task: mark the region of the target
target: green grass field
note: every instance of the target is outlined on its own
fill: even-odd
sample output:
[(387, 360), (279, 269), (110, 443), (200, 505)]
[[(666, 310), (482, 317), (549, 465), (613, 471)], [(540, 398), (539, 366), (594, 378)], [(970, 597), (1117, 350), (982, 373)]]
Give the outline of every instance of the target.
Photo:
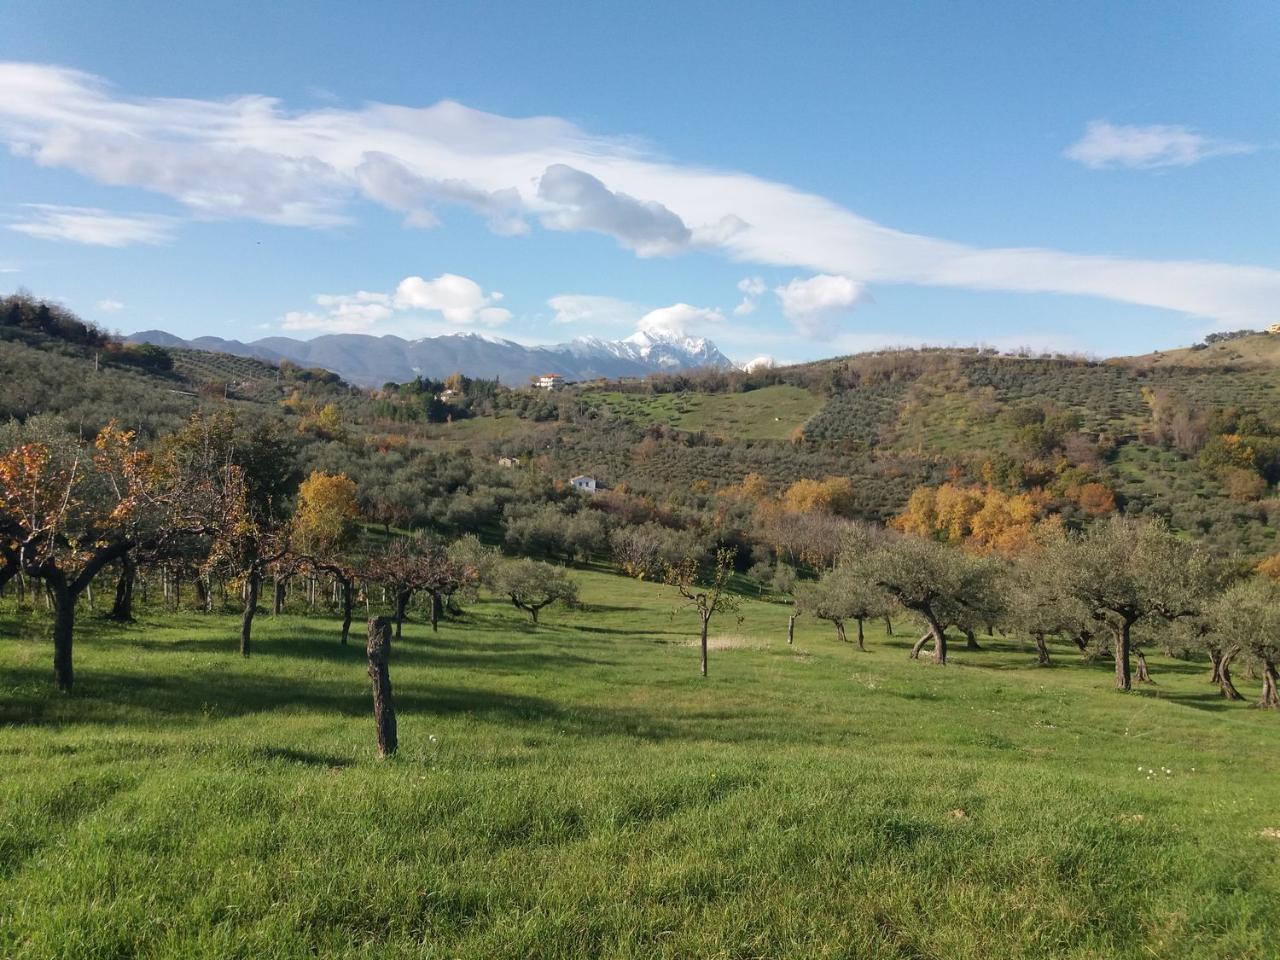
[(786, 439), (821, 408), (823, 401), (808, 391), (791, 385), (775, 385), (747, 392), (718, 394), (684, 393), (657, 394), (652, 396), (593, 390), (584, 392), (583, 399), (589, 404), (606, 406), (614, 413), (643, 423), (658, 422), (686, 431), (701, 431), (732, 439)]
[(785, 607), (748, 601), (742, 622), (714, 621), (710, 679), (698, 678), (692, 616), (674, 616), (664, 588), (594, 573), (581, 575), (586, 610), (548, 610), (536, 631), (507, 605), (485, 601), (435, 635), (414, 621), (392, 651), (401, 751), (391, 762), (376, 761), (362, 646), (339, 647), (333, 619), (262, 616), (252, 659), (235, 654), (236, 618), (182, 613), (120, 629), (86, 619), (77, 647), (77, 693), (53, 695), (44, 622), (0, 614), (0, 957), (207, 957), (546, 958), (550, 957), (1275, 958), (1280, 915), (1280, 717), (1218, 700), (1200, 665), (1152, 656), (1156, 686), (1128, 696), (1110, 692), (1110, 668), (1056, 647), (1057, 666), (1036, 669), (1030, 648), (999, 638), (941, 668), (907, 660), (908, 622), (892, 640), (873, 629), (866, 654), (802, 618), (794, 649), (784, 643)]

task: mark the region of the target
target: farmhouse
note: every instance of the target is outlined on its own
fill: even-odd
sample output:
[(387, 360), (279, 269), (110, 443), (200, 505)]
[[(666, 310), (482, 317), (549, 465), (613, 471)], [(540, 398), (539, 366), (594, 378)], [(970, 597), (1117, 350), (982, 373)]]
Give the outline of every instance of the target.
[(1267, 326), (1267, 332), (1270, 334), (1280, 334), (1280, 323), (1275, 323)]
[(521, 462), (519, 458), (504, 456), (498, 458), (497, 462), (500, 467), (513, 468), (519, 467)]
[(584, 475), (578, 475), (570, 479), (570, 483), (578, 490), (590, 493), (595, 493), (597, 489), (596, 478)]
[(550, 390), (554, 390), (564, 385), (564, 379), (562, 375), (552, 373), (542, 375), (535, 381), (535, 385), (541, 389)]

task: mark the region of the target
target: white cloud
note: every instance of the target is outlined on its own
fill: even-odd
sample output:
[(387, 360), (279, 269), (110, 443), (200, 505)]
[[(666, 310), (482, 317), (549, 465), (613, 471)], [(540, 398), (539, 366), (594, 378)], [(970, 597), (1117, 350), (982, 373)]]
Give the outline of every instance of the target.
[(502, 235), (518, 235), (528, 233), (530, 228), (521, 216), (521, 199), (519, 193), (511, 188), (490, 192), (476, 188), (462, 180), (432, 180), (419, 176), (393, 157), (381, 152), (370, 152), (355, 170), (356, 179), (366, 196), (378, 203), (406, 214), (406, 226), (435, 227), (440, 222), (428, 205), (430, 201), (458, 203), (469, 207), (487, 217), (491, 230)]
[(642, 256), (669, 254), (677, 252), (689, 244), (692, 234), (681, 218), (660, 203), (636, 199), (624, 193), (611, 191), (600, 179), (565, 164), (553, 164), (547, 167), (539, 181), (538, 199), (551, 205), (552, 209), (542, 217), (543, 226), (559, 230), (592, 230), (610, 235)]
[(121, 311), (125, 308), (125, 304), (119, 300), (111, 299), (103, 299), (96, 302), (96, 308), (102, 312), (112, 313)]
[(1211, 157), (1252, 152), (1256, 149), (1253, 145), (1210, 139), (1182, 125), (1152, 125), (1148, 126), (1114, 125), (1106, 121), (1097, 120), (1089, 123), (1083, 136), (1065, 150), (1065, 156), (1093, 169), (1121, 168), (1142, 169), (1175, 166), (1189, 166)]
[(447, 322), (457, 325), (472, 325), (477, 323), (488, 326), (500, 325), (511, 318), (511, 313), (504, 308), (492, 306), (504, 296), (496, 292), (485, 294), (479, 284), (469, 278), (447, 273), (431, 281), (415, 276), (404, 279), (397, 288), (394, 303), (399, 310), (412, 309), (438, 311)]
[[(0, 138), (15, 154), (45, 166), (74, 170), (101, 183), (142, 188), (176, 199), (198, 215), (245, 218), (313, 227), (343, 222), (350, 198), (362, 195), (427, 222), (427, 202), (460, 202), (483, 208), (485, 197), (519, 198), (518, 216), (543, 218), (554, 228), (603, 230), (643, 255), (712, 247), (734, 261), (846, 276), (862, 282), (1080, 295), (1166, 309), (1240, 328), (1270, 324), (1280, 295), (1280, 269), (1207, 262), (1142, 260), (1032, 248), (979, 248), (893, 229), (858, 215), (822, 197), (746, 174), (685, 166), (648, 155), (631, 141), (598, 137), (556, 117), (505, 118), (446, 101), (422, 108), (373, 103), (352, 110), (331, 105), (292, 112), (268, 96), (207, 100), (123, 97), (92, 76), (55, 66), (0, 63)], [(357, 173), (376, 153), (391, 158), (430, 187), (370, 175)], [(1204, 149), (1174, 148), (1172, 152), (1129, 151), (1141, 164), (1204, 154)], [(1105, 152), (1084, 153), (1098, 163), (1110, 163)]]
[(695, 335), (710, 325), (722, 324), (725, 318), (718, 310), (693, 306), (685, 303), (678, 303), (669, 306), (651, 310), (639, 319), (637, 327), (642, 332), (660, 336), (685, 337)]
[(112, 213), (101, 209), (43, 204), (26, 204), (25, 209), (29, 211), (24, 219), (9, 223), (8, 229), (41, 239), (113, 247), (122, 247), (137, 244), (157, 245), (171, 241), (175, 223), (172, 218), (157, 215)]
[(760, 355), (742, 364), (741, 367), (744, 372), (750, 373), (759, 370), (772, 368), (777, 365), (775, 359), (769, 355)]
[(21, 272), (19, 267), (10, 263), (0, 263), (0, 274), (12, 274)]
[(737, 285), (737, 289), (744, 294), (742, 301), (735, 307), (733, 312), (737, 316), (745, 316), (753, 313), (756, 308), (758, 298), (766, 291), (766, 285), (762, 277), (754, 276), (741, 279)]
[(315, 330), (331, 333), (369, 333), (386, 321), (392, 318), (391, 297), (387, 294), (362, 291), (353, 294), (318, 294), (312, 299), (323, 311), (291, 311), (285, 314), (282, 323), (284, 329), (295, 331)]
[(394, 332), (422, 335), (424, 328), (435, 329), (430, 323), (423, 324), (422, 312), (436, 313), (450, 326), (495, 326), (506, 322), (511, 316), (510, 311), (492, 305), (503, 297), (501, 293), (493, 292), (486, 295), (481, 287), (471, 279), (453, 274), (444, 274), (430, 281), (416, 276), (403, 279), (394, 294), (362, 291), (351, 294), (317, 294), (312, 299), (319, 310), (289, 311), (281, 320), (283, 330), (375, 334)]
[(551, 298), (546, 302), (555, 311), (553, 322), (558, 324), (579, 323), (601, 325), (636, 324), (645, 311), (639, 305), (612, 297), (580, 294), (562, 294)]
[(830, 340), (837, 332), (839, 320), (867, 298), (864, 285), (844, 276), (820, 274), (807, 279), (794, 279), (786, 285), (775, 288), (784, 316), (792, 322), (800, 332), (813, 339)]

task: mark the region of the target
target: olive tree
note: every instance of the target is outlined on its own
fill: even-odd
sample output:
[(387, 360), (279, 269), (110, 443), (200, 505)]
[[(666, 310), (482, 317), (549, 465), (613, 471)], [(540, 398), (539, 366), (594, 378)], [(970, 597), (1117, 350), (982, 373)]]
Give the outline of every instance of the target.
[(1142, 650), (1133, 651), (1133, 630), (1136, 624), (1168, 622), (1197, 615), (1220, 583), (1220, 571), (1203, 549), (1175, 535), (1162, 522), (1114, 516), (1098, 522), (1082, 533), (1064, 533), (1050, 540), (1045, 546), (1040, 574), (1056, 597), (1077, 603), (1089, 618), (1104, 625), (1112, 632), (1116, 690), (1130, 691), (1132, 682), (1131, 658), (1137, 656), (1140, 681), (1150, 680)]
[(542, 609), (555, 603), (571, 605), (577, 602), (578, 594), (577, 583), (568, 576), (564, 569), (550, 564), (525, 558), (507, 562), (497, 574), (497, 590), (506, 595), (517, 609), (528, 612), (535, 626), (539, 621), (539, 614)]
[(796, 590), (796, 611), (830, 622), (835, 626), (837, 637), (841, 642), (847, 642), (845, 622), (851, 620), (856, 623), (858, 648), (865, 651), (864, 632), (864, 621), (881, 616), (888, 607), (889, 601), (883, 590), (860, 576), (854, 566), (840, 565), (824, 573), (817, 582), (803, 584)]
[[(1277, 688), (1277, 664), (1280, 660), (1280, 583), (1260, 576), (1234, 586), (1224, 593), (1212, 607), (1213, 630), (1223, 651), (1223, 659), (1228, 666), (1231, 659), (1243, 652), (1261, 668), (1263, 688), (1257, 707), (1280, 710), (1280, 693)], [(1224, 684), (1230, 685), (1229, 669)], [(1222, 691), (1231, 698), (1225, 685)]]
[(873, 549), (855, 564), (860, 576), (881, 589), (898, 605), (924, 622), (927, 632), (912, 649), (911, 656), (915, 658), (929, 639), (933, 640), (933, 662), (944, 665), (947, 660), (946, 625), (972, 622), (980, 618), (986, 592), (997, 588), (992, 577), (992, 567), (941, 543), (915, 536), (906, 535), (889, 540)]

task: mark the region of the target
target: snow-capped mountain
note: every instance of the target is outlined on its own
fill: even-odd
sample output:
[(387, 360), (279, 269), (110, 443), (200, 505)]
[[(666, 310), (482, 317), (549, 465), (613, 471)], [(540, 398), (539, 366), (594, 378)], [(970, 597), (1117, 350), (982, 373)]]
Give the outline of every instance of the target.
[(496, 378), (516, 386), (535, 376), (556, 372), (570, 381), (600, 378), (633, 377), (705, 367), (730, 369), (735, 365), (708, 339), (642, 331), (619, 341), (583, 336), (567, 343), (545, 346), (529, 346), (485, 334), (471, 333), (407, 340), (399, 337), (352, 334), (323, 335), (307, 341), (274, 336), (247, 343), (213, 337), (184, 340), (163, 331), (151, 330), (132, 334), (127, 340), (169, 347), (185, 347), (254, 357), (273, 362), (287, 360), (301, 365), (329, 369), (355, 385), (378, 386), (386, 382), (410, 380), (419, 375), (439, 379), (457, 371), (472, 377)]

